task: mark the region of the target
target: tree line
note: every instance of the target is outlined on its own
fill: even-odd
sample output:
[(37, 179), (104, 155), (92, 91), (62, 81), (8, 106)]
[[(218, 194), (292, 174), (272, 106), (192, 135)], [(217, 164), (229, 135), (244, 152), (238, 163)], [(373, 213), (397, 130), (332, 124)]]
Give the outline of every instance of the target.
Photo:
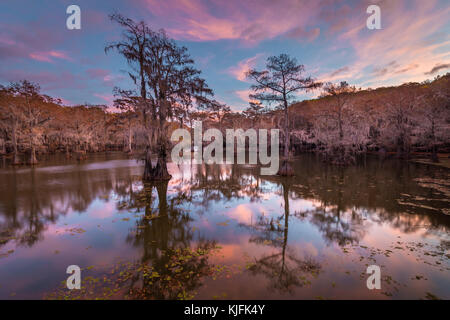
[[(252, 82), (249, 106), (242, 112), (232, 112), (230, 107), (214, 99), (214, 93), (201, 76), (187, 50), (168, 37), (164, 30), (154, 31), (143, 21), (138, 22), (118, 14), (111, 14), (110, 19), (122, 27), (122, 39), (105, 45), (105, 54), (115, 52), (122, 56), (129, 65), (128, 74), (134, 85), (130, 88), (114, 88), (114, 106), (122, 112), (109, 112), (106, 105), (87, 105), (63, 108), (61, 101), (41, 93), (39, 85), (26, 80), (0, 87), (0, 154), (11, 156), (13, 164), (27, 163), (32, 165), (38, 162), (38, 153), (64, 152), (67, 157), (75, 156), (79, 160), (84, 160), (86, 153), (119, 149), (129, 153), (135, 153), (145, 161), (144, 180), (154, 181), (171, 179), (167, 167), (171, 131), (179, 127), (192, 128), (194, 121), (203, 121), (204, 129), (215, 127), (222, 131), (228, 128), (279, 128), (281, 133), (283, 157), (279, 175), (293, 175), (289, 159), (292, 153), (310, 151), (320, 153), (325, 161), (341, 165), (355, 164), (358, 155), (373, 151), (384, 154), (393, 150), (400, 158), (406, 158), (415, 150), (429, 152), (433, 161), (438, 161), (438, 150), (447, 150), (449, 146), (450, 102), (450, 74), (422, 83), (409, 83), (396, 87), (361, 90), (345, 82), (335, 83), (322, 83), (305, 74), (305, 67), (287, 54), (269, 57), (264, 70), (248, 70), (247, 76)], [(315, 99), (296, 102), (299, 92), (315, 91), (319, 96)]]

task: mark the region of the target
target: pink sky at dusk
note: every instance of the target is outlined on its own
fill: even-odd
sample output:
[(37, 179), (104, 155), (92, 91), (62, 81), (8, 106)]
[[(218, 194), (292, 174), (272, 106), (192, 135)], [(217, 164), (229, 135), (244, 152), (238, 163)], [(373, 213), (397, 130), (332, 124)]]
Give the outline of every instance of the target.
[[(13, 1), (7, 0), (0, 3), (0, 83), (4, 84), (26, 78), (40, 83), (44, 92), (74, 104), (87, 102), (111, 105), (113, 86), (128, 88), (132, 86), (124, 59), (116, 54), (105, 55), (103, 49), (106, 43), (120, 37), (120, 29), (108, 20), (108, 13), (119, 12), (136, 20), (144, 20), (154, 29), (164, 28), (169, 35), (187, 47), (219, 101), (227, 103), (236, 111), (247, 108), (250, 84), (244, 73), (250, 68), (264, 68), (267, 57), (286, 52), (305, 65), (306, 73), (321, 81), (346, 81), (358, 87), (379, 87), (431, 79), (450, 70), (450, 7), (446, 0), (375, 0), (371, 1), (331, 0), (286, 0), (278, 1), (264, 0), (230, 1), (212, 0), (132, 0), (125, 5), (120, 1), (78, 1), (82, 14), (82, 30), (69, 31), (65, 27), (66, 9), (71, 3), (65, 0), (55, 1), (38, 0), (31, 3), (23, 0)], [(381, 7), (381, 30), (367, 30), (367, 6), (375, 4)], [(299, 95), (299, 100), (316, 96), (317, 93)]]

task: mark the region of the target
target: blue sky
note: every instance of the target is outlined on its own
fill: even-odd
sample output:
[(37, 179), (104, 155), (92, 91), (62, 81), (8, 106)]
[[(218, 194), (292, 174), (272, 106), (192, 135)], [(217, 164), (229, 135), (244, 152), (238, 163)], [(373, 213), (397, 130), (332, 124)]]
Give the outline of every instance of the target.
[[(136, 20), (144, 20), (154, 29), (164, 28), (171, 36), (188, 49), (219, 101), (229, 104), (235, 111), (247, 108), (250, 83), (242, 76), (248, 68), (264, 68), (267, 56), (288, 53), (305, 65), (306, 73), (322, 81), (346, 81), (359, 87), (377, 87), (431, 79), (450, 70), (450, 7), (447, 0), (389, 0), (377, 1), (319, 0), (315, 1), (299, 0), (227, 0), (132, 0), (128, 1), (46, 0), (1, 0), (0, 9), (0, 83), (28, 79), (40, 83), (43, 92), (62, 99), (68, 105), (87, 103), (111, 104), (113, 86), (129, 88), (133, 85), (126, 74), (127, 66), (122, 57), (114, 53), (104, 54), (105, 43), (120, 38), (120, 29), (108, 20), (108, 14), (117, 11)], [(81, 9), (81, 30), (66, 30), (66, 8), (71, 4), (77, 4)], [(382, 30), (368, 30), (366, 26), (367, 8), (371, 3), (381, 7)], [(317, 93), (299, 95), (300, 100), (316, 95)]]

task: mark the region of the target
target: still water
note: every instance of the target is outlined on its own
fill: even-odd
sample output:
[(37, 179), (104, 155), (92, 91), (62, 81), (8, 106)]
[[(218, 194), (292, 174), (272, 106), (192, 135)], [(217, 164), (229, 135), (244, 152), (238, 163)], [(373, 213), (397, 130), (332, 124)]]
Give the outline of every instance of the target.
[[(314, 156), (306, 155), (292, 161), (296, 176), (290, 179), (259, 175), (259, 168), (245, 165), (168, 165), (173, 178), (167, 183), (143, 184), (140, 178), (143, 171), (143, 164), (118, 153), (92, 155), (83, 163), (51, 155), (35, 168), (23, 167), (13, 168), (4, 163), (0, 169), (0, 299), (76, 299), (80, 298), (133, 299), (137, 298), (160, 299), (450, 299), (450, 182), (448, 169), (403, 162), (369, 159), (357, 166), (342, 168), (326, 166)], [(82, 290), (69, 290), (63, 285), (67, 278), (66, 267), (77, 264), (82, 270)], [(370, 265), (381, 266), (381, 290), (368, 290), (366, 268)]]

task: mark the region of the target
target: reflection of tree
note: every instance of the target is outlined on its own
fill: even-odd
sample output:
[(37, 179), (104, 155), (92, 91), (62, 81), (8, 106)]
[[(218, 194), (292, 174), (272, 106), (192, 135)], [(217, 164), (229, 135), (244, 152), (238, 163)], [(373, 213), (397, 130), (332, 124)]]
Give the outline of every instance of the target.
[(364, 236), (365, 232), (362, 219), (354, 210), (352, 213), (343, 217), (343, 213), (339, 211), (339, 208), (333, 208), (332, 210), (328, 210), (325, 208), (317, 208), (317, 209), (309, 212), (305, 212), (302, 214), (308, 214), (308, 221), (315, 225), (322, 234), (326, 242), (330, 244), (335, 243), (341, 246), (351, 243), (358, 243), (360, 239)]
[(30, 196), (27, 200), (26, 206), (28, 207), (28, 213), (26, 217), (26, 222), (23, 227), (21, 231), (23, 232), (18, 238), (20, 244), (26, 245), (30, 247), (41, 238), (41, 234), (46, 228), (46, 224), (43, 220), (48, 221), (54, 220), (54, 216), (52, 211), (48, 212), (51, 215), (46, 215), (42, 210), (38, 201), (37, 195), (37, 191), (35, 185), (35, 170), (31, 169), (30, 174), (31, 172), (30, 183), (32, 186)]
[[(48, 222), (55, 222), (55, 217), (54, 212), (49, 208), (45, 208), (39, 200), (38, 191), (36, 187), (36, 173), (34, 167), (30, 171), (28, 182), (30, 186), (29, 196), (21, 203), (22, 214), (18, 218), (17, 211), (17, 203), (11, 204), (9, 213), (12, 213), (8, 220), (5, 219), (5, 223), (0, 229), (11, 239), (16, 239), (18, 244), (32, 247), (31, 246), (43, 237), (41, 235), (46, 228)], [(18, 194), (15, 189), (11, 191), (15, 194)], [(16, 176), (12, 177), (14, 182), (16, 182)]]
[(358, 243), (361, 238), (365, 235), (364, 222), (360, 214), (359, 214), (354, 210), (350, 210), (345, 206), (344, 191), (344, 172), (341, 167), (339, 172), (335, 177), (337, 182), (332, 191), (335, 199), (328, 209), (325, 204), (312, 210), (306, 211), (294, 214), (301, 219), (307, 218), (309, 222), (315, 225), (322, 234), (325, 241), (329, 244), (336, 243), (341, 246), (351, 243)]
[[(448, 173), (439, 169), (432, 169), (393, 161), (387, 162), (367, 161), (364, 167), (355, 166), (346, 168), (325, 167), (313, 157), (305, 156), (293, 163), (296, 174), (290, 187), (290, 199), (313, 199), (320, 204), (318, 208), (309, 212), (293, 213), (297, 217), (310, 220), (321, 230), (328, 241), (342, 244), (346, 241), (356, 242), (364, 233), (365, 227), (364, 219), (377, 223), (387, 223), (403, 232), (415, 232), (418, 226), (427, 226), (429, 233), (446, 232), (450, 224), (448, 216), (429, 208), (442, 208), (446, 203), (441, 199), (445, 196), (436, 190), (422, 187), (415, 179), (425, 177), (431, 181), (448, 181)], [(60, 216), (72, 211), (84, 212), (94, 200), (101, 196), (106, 196), (113, 190), (123, 198), (125, 190), (129, 196), (122, 201), (139, 211), (142, 204), (139, 199), (140, 171), (136, 168), (126, 167), (86, 170), (85, 165), (97, 164), (99, 160), (89, 160), (81, 166), (61, 155), (50, 157), (44, 162), (48, 166), (54, 166), (55, 170), (48, 168), (18, 169), (2, 172), (0, 188), (0, 246), (15, 238), (24, 245), (31, 245), (42, 238), (45, 226), (58, 220)], [(192, 165), (190, 179), (180, 179), (175, 188), (178, 201), (191, 203), (200, 214), (208, 210), (211, 203), (239, 199), (259, 202), (267, 194), (272, 193), (279, 183), (272, 177), (258, 175), (259, 168), (236, 165), (203, 165)], [(118, 157), (111, 153), (106, 159), (113, 160)], [(104, 160), (101, 156), (94, 157)]]
[[(176, 200), (173, 197), (167, 204), (167, 194), (168, 182), (153, 185), (145, 184), (144, 190), (145, 202), (144, 214), (141, 219), (137, 222), (135, 233), (128, 236), (127, 241), (131, 242), (134, 246), (143, 246), (144, 252), (142, 259), (143, 262), (147, 261), (152, 258), (159, 258), (159, 254), (169, 249), (184, 248), (188, 247), (189, 242), (193, 239), (192, 231), (189, 228), (189, 223), (193, 220), (188, 214), (183, 212), (174, 205)], [(156, 189), (158, 196), (157, 208), (153, 208), (154, 200), (152, 193), (153, 187)]]
[[(448, 229), (449, 221), (445, 215), (439, 214), (422, 207), (406, 207), (398, 200), (405, 194), (410, 194), (413, 199), (417, 195), (432, 199), (435, 195), (421, 189), (413, 179), (418, 176), (429, 175), (437, 178), (443, 175), (434, 169), (427, 173), (423, 168), (401, 164), (394, 161), (388, 162), (366, 161), (364, 166), (354, 166), (346, 168), (325, 166), (312, 156), (305, 156), (293, 163), (296, 176), (289, 187), (291, 199), (311, 199), (319, 203), (314, 210), (293, 213), (296, 217), (307, 220), (317, 226), (328, 243), (336, 243), (343, 245), (349, 242), (356, 243), (364, 236), (370, 223), (366, 220), (377, 223), (387, 222), (403, 232), (414, 232), (418, 225), (429, 225), (429, 232), (441, 232)], [(278, 178), (258, 175), (259, 168), (235, 165), (222, 166), (198, 165), (194, 167), (193, 179), (189, 182), (189, 191), (194, 194), (191, 201), (207, 212), (210, 202), (244, 198), (250, 201), (260, 201), (266, 194), (270, 194), (280, 184)], [(195, 198), (195, 192), (200, 195)]]
[[(249, 241), (258, 243), (267, 244), (277, 249), (277, 252), (257, 259), (250, 269), (253, 274), (261, 274), (270, 279), (272, 287), (278, 290), (291, 293), (295, 287), (301, 287), (306, 283), (299, 277), (303, 274), (318, 273), (321, 267), (318, 263), (311, 259), (299, 259), (295, 254), (288, 246), (289, 214), (290, 216), (289, 201), (289, 196), (290, 178), (284, 178), (281, 183), (284, 202), (284, 215), (275, 220), (260, 217), (256, 226), (252, 226), (253, 230), (257, 232), (257, 235), (252, 237)], [(284, 221), (284, 225), (280, 222)]]
[[(170, 199), (167, 199), (168, 182), (161, 182), (156, 184), (145, 184), (140, 200), (144, 205), (143, 216), (137, 221), (135, 229), (128, 235), (127, 240), (135, 246), (142, 248), (141, 264), (143, 265), (143, 270), (150, 270), (149, 272), (135, 272), (131, 280), (129, 291), (134, 298), (170, 299), (183, 298), (201, 285), (201, 278), (211, 273), (212, 268), (208, 262), (209, 252), (215, 247), (215, 242), (199, 239), (196, 250), (190, 247), (194, 237), (190, 223), (193, 219), (178, 206), (186, 196), (181, 192)], [(157, 190), (158, 198), (157, 207), (154, 206), (153, 188)], [(149, 273), (156, 276), (145, 276)]]
[[(83, 166), (75, 165), (75, 161), (65, 159), (63, 155), (52, 158), (45, 162), (48, 167), (41, 168), (13, 169), (9, 171), (2, 172), (0, 188), (0, 246), (4, 245), (14, 239), (18, 245), (32, 246), (43, 238), (42, 234), (46, 230), (48, 225), (56, 222), (61, 217), (72, 211), (85, 212), (92, 202), (102, 196), (107, 196), (114, 187), (118, 187), (123, 180), (132, 179), (131, 168), (113, 168), (93, 170), (88, 170)], [(98, 163), (98, 160), (89, 160), (86, 165)]]
[[(380, 162), (368, 160), (365, 167), (351, 167), (345, 168), (325, 167), (312, 157), (304, 157), (293, 164), (297, 176), (284, 180), (277, 177), (258, 176), (259, 168), (239, 165), (192, 165), (190, 176), (173, 179), (169, 194), (167, 184), (142, 185), (139, 168), (127, 167), (106, 167), (98, 170), (84, 167), (97, 162), (86, 163), (82, 166), (65, 167), (60, 164), (73, 165), (68, 159), (53, 163), (49, 159), (49, 165), (60, 165), (54, 169), (36, 168), (2, 172), (0, 188), (0, 247), (15, 238), (18, 244), (32, 246), (42, 239), (47, 226), (72, 210), (84, 212), (94, 200), (112, 193), (119, 198), (116, 205), (142, 215), (126, 240), (142, 252), (139, 263), (151, 266), (161, 277), (149, 279), (136, 278), (133, 284), (144, 296), (167, 298), (193, 290), (199, 285), (201, 278), (209, 272), (208, 254), (194, 255), (197, 249), (206, 253), (213, 245), (207, 241), (195, 238), (192, 229), (192, 217), (185, 208), (193, 208), (200, 214), (209, 210), (214, 201), (224, 205), (228, 201), (240, 200), (258, 202), (280, 190), (280, 195), (284, 200), (284, 214), (272, 219), (260, 216), (255, 226), (250, 226), (253, 242), (274, 247), (272, 253), (257, 260), (251, 271), (272, 278), (272, 287), (288, 291), (304, 284), (299, 277), (302, 273), (316, 273), (320, 268), (315, 261), (299, 259), (288, 245), (289, 224), (297, 219), (304, 220), (315, 226), (327, 243), (342, 245), (359, 242), (371, 224), (387, 224), (404, 232), (415, 232), (418, 226), (426, 226), (429, 233), (435, 233), (440, 236), (447, 231), (450, 224), (448, 217), (423, 207), (408, 207), (396, 200), (405, 196), (409, 202), (434, 206), (439, 199), (441, 205), (446, 205), (438, 190), (423, 187), (413, 180), (419, 177), (430, 177), (423, 184), (438, 180), (447, 181), (448, 174), (441, 170), (406, 165), (394, 162)], [(311, 209), (295, 212), (293, 201), (306, 198), (315, 206)], [(160, 281), (168, 276), (179, 281), (179, 286), (168, 280), (169, 287)]]
[(234, 164), (232, 165), (211, 165), (204, 164), (194, 166), (191, 172), (193, 179), (191, 179), (189, 189), (193, 192), (197, 191), (202, 194), (198, 197), (191, 200), (202, 207), (204, 211), (208, 209), (209, 204), (213, 201), (221, 201), (248, 198), (250, 202), (260, 201), (266, 191), (270, 191), (264, 189), (263, 180), (256, 172), (260, 169), (256, 167), (246, 167)]
[(168, 198), (168, 181), (156, 183), (143, 183), (131, 177), (116, 182), (114, 189), (115, 193), (119, 198), (117, 207), (141, 214), (125, 240), (136, 248), (140, 249), (141, 255), (138, 261), (127, 261), (114, 264), (112, 272), (108, 272), (97, 278), (88, 277), (86, 284), (81, 290), (74, 290), (68, 293), (64, 288), (57, 289), (46, 297), (50, 299), (58, 299), (70, 297), (72, 299), (89, 299), (111, 297), (134, 299), (189, 299), (194, 297), (196, 289), (201, 286), (203, 278), (210, 275), (214, 272), (214, 267), (209, 261), (211, 254), (217, 249), (215, 241), (208, 241), (199, 237), (195, 242), (191, 223), (193, 218), (180, 206), (185, 204), (186, 194), (182, 192), (174, 192)]
[[(355, 241), (362, 237), (366, 228), (364, 220), (369, 220), (378, 224), (387, 223), (405, 233), (415, 232), (418, 225), (426, 225), (430, 231), (442, 232), (448, 230), (450, 223), (448, 217), (435, 211), (426, 209), (426, 207), (439, 207), (442, 203), (442, 196), (420, 187), (414, 180), (417, 177), (430, 176), (431, 179), (448, 179), (448, 173), (439, 169), (431, 170), (427, 168), (395, 161), (381, 162), (369, 159), (364, 166), (354, 166), (345, 168), (324, 166), (313, 156), (305, 156), (294, 164), (296, 178), (291, 189), (293, 198), (310, 199), (320, 202), (320, 207), (310, 212), (298, 213), (305, 219), (312, 219), (324, 230), (328, 229), (327, 233), (333, 236), (329, 239), (332, 243), (336, 237), (331, 230), (334, 222), (336, 231), (340, 230), (350, 236)], [(413, 199), (420, 199), (417, 207), (410, 207), (403, 205), (401, 199), (408, 196)], [(329, 223), (324, 228), (321, 223)], [(425, 203), (425, 207), (420, 205)], [(408, 200), (404, 202), (412, 202)]]

